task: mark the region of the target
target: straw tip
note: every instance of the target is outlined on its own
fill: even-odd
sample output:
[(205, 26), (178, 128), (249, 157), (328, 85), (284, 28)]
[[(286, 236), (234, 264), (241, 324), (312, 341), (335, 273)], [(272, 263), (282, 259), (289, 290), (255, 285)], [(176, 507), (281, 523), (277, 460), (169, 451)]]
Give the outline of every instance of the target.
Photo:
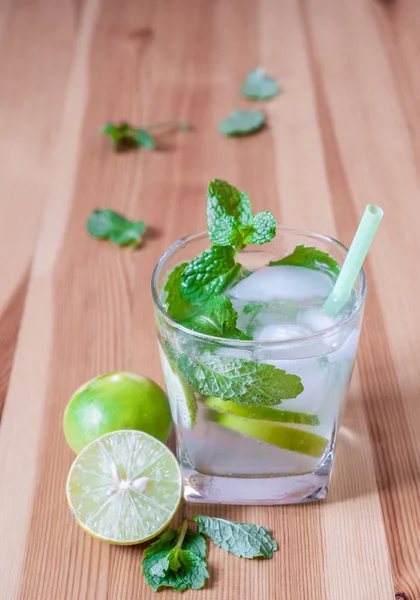
[(383, 217), (384, 212), (382, 208), (376, 205), (372, 204), (368, 204), (367, 207), (367, 211), (373, 215), (374, 216), (380, 219)]

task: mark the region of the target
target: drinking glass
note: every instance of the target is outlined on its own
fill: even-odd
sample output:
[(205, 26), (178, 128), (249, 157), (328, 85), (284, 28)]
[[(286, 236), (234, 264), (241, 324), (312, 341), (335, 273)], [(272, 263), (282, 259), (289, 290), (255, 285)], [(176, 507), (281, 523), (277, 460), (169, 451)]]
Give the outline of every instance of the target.
[[(189, 261), (211, 245), (206, 231), (188, 236), (174, 243), (157, 262), (152, 278), (152, 294), (155, 307), (159, 349), (176, 431), (177, 452), (183, 475), (185, 500), (192, 502), (246, 504), (275, 504), (298, 503), (325, 498), (329, 488), (341, 411), (347, 394), (356, 356), (366, 294), (366, 282), (363, 269), (359, 274), (344, 314), (332, 324), (329, 320), (320, 331), (292, 339), (257, 341), (234, 340), (204, 335), (188, 329), (171, 319), (164, 309), (164, 285), (168, 275), (177, 264)], [(257, 410), (201, 394), (192, 380), (185, 377), (185, 365), (194, 370), (198, 377), (210, 376), (202, 368), (202, 356), (213, 356), (234, 367), (236, 361), (250, 361), (272, 365), (300, 377), (305, 390), (294, 399), (279, 400), (279, 407)], [(329, 254), (342, 266), (348, 250), (333, 238), (312, 232), (279, 227), (275, 239), (263, 246), (250, 246), (238, 254), (237, 259), (246, 270), (255, 271), (291, 253), (297, 245), (313, 246)], [(184, 376), (177, 365), (184, 364)]]

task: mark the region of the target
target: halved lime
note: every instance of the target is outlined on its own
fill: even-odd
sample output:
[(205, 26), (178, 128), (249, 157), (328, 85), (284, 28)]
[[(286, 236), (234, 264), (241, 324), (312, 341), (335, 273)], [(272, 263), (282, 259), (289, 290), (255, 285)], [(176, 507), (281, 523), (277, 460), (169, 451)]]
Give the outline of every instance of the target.
[(173, 518), (181, 501), (182, 491), (182, 478), (180, 468), (174, 455), (165, 445), (150, 435), (143, 432), (132, 430), (121, 430), (106, 434), (91, 443), (82, 450), (73, 463), (68, 476), (66, 488), (67, 497), (72, 513), (80, 526), (89, 534), (103, 541), (115, 544), (127, 545), (138, 544), (156, 536), (168, 525)]
[(239, 417), (233, 414), (214, 411), (210, 417), (212, 421), (227, 428), (262, 442), (276, 446), (280, 448), (315, 457), (321, 457), (324, 453), (329, 443), (327, 439), (316, 434), (270, 421), (266, 421)]
[(174, 371), (159, 343), (159, 350), (161, 358), (163, 372), (165, 381), (173, 419), (174, 423), (178, 422), (177, 416), (178, 412), (183, 426), (188, 429), (192, 429), (195, 422), (197, 410), (197, 404), (192, 390), (181, 374)]
[(319, 422), (318, 415), (299, 412), (282, 410), (267, 406), (253, 406), (249, 407), (240, 405), (232, 401), (227, 401), (213, 397), (207, 397), (204, 402), (207, 407), (223, 412), (246, 418), (286, 423), (290, 423), (313, 426), (318, 426)]

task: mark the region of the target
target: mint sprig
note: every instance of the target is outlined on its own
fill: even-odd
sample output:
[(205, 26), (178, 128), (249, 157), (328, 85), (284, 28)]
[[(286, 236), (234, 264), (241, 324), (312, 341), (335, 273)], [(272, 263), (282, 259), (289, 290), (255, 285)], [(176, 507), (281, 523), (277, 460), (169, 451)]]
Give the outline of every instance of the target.
[(208, 186), (207, 217), (209, 236), (212, 243), (221, 246), (232, 246), (239, 250), (248, 244), (263, 244), (269, 242), (276, 234), (276, 222), (274, 216), (268, 211), (264, 211), (254, 216), (248, 195), (223, 180), (214, 179)]
[(260, 66), (249, 73), (246, 78), (241, 90), (242, 95), (249, 99), (260, 100), (266, 100), (275, 97), (279, 91), (279, 86), (275, 80), (266, 75), (265, 69)]
[(156, 123), (143, 128), (138, 128), (126, 122), (121, 122), (120, 124), (108, 123), (102, 128), (102, 133), (106, 135), (110, 138), (114, 151), (122, 151), (137, 147), (141, 147), (145, 149), (154, 149), (156, 146), (156, 142), (149, 131), (167, 127), (175, 127), (182, 131), (186, 131), (190, 129), (190, 125), (186, 123), (175, 121), (164, 121), (166, 122)]
[(142, 570), (146, 581), (155, 592), (161, 587), (171, 587), (178, 591), (189, 589), (201, 589), (209, 576), (205, 559), (206, 555), (206, 541), (201, 535), (188, 529), (188, 522), (185, 520), (180, 530), (168, 530), (155, 542), (150, 545), (144, 552), (142, 564)]
[(296, 398), (304, 389), (300, 378), (296, 375), (290, 374), (269, 364), (207, 353), (194, 357), (179, 353), (176, 357), (177, 367), (193, 388), (202, 394), (208, 396), (212, 396), (226, 400), (232, 400), (236, 403), (244, 406), (263, 405), (267, 406), (280, 404), (282, 400)]
[(116, 244), (123, 246), (128, 245), (135, 247), (139, 245), (146, 228), (144, 222), (140, 221), (134, 222), (129, 220), (110, 209), (94, 209), (87, 222), (87, 228), (89, 233), (94, 237), (101, 239), (108, 239)]
[[(277, 549), (277, 544), (270, 534), (267, 528), (251, 524), (230, 521), (223, 519), (204, 516), (196, 516), (190, 519), (185, 519), (178, 530), (169, 529), (145, 550), (142, 562), (142, 571), (146, 581), (156, 592), (162, 587), (170, 587), (178, 591), (183, 591), (187, 589), (201, 589), (209, 577), (206, 559), (207, 545), (203, 535), (213, 540), (216, 545), (234, 555), (250, 559), (257, 558), (272, 558), (273, 554)], [(199, 532), (192, 531), (189, 527), (190, 522), (195, 524)]]
[(250, 559), (258, 557), (267, 558), (272, 558), (273, 552), (277, 550), (277, 544), (270, 534), (267, 528), (251, 524), (229, 521), (224, 519), (204, 516), (195, 516), (194, 520), (197, 525), (199, 532), (211, 538), (216, 545), (237, 556)]
[(306, 247), (303, 245), (298, 245), (293, 252), (293, 253), (277, 261), (271, 261), (268, 266), (276, 266), (283, 265), (304, 267), (314, 270), (323, 271), (327, 270), (331, 271), (334, 275), (339, 276), (340, 268), (336, 260), (329, 255), (328, 253), (321, 251), (314, 247)]

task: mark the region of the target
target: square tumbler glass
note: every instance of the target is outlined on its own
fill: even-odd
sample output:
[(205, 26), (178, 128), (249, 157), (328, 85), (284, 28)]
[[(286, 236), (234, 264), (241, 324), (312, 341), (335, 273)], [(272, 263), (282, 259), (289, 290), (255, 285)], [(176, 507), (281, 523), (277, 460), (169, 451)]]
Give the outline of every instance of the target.
[[(278, 504), (297, 503), (325, 499), (329, 488), (341, 411), (347, 394), (356, 356), (366, 294), (366, 282), (363, 269), (359, 274), (344, 314), (332, 324), (329, 320), (321, 330), (290, 339), (255, 341), (232, 340), (201, 334), (183, 327), (169, 317), (164, 308), (165, 296), (164, 286), (168, 275), (177, 264), (189, 261), (211, 245), (206, 231), (179, 240), (168, 249), (156, 265), (152, 278), (152, 290), (163, 371), (176, 430), (177, 452), (183, 475), (185, 500), (192, 502), (246, 504)], [(238, 403), (204, 395), (193, 382), (215, 376), (202, 357), (217, 357), (216, 363), (231, 370), (242, 361), (272, 365), (300, 377), (304, 389), (296, 398), (286, 400), (273, 407), (262, 407), (255, 411)], [(297, 245), (313, 246), (333, 257), (342, 266), (348, 250), (339, 242), (322, 234), (279, 227), (276, 237), (263, 247), (249, 246), (236, 257), (244, 268), (251, 272), (266, 266), (270, 260), (277, 260), (291, 253)], [(194, 378), (187, 377), (188, 369), (194, 370)]]

